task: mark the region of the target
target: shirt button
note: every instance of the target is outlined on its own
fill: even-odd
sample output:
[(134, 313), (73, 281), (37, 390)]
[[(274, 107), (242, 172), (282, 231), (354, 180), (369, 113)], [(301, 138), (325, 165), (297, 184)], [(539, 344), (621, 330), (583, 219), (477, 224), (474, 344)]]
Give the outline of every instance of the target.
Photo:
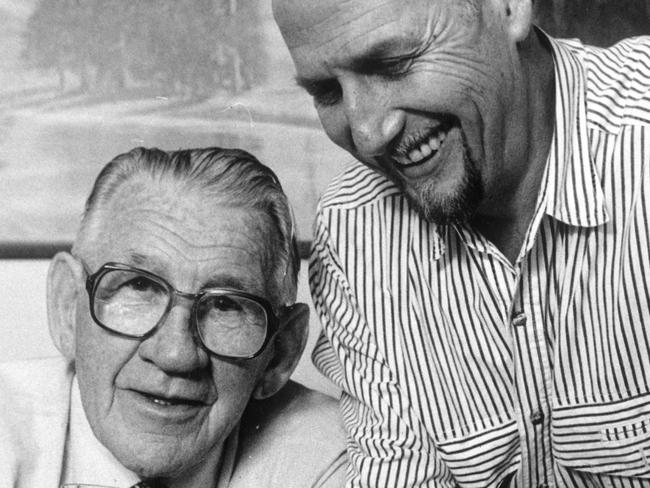
[(542, 423), (544, 419), (544, 414), (540, 411), (535, 411), (530, 415), (530, 420), (533, 425), (538, 425)]
[(526, 317), (525, 313), (518, 313), (513, 317), (512, 321), (512, 325), (515, 327), (521, 327), (526, 325), (527, 318)]

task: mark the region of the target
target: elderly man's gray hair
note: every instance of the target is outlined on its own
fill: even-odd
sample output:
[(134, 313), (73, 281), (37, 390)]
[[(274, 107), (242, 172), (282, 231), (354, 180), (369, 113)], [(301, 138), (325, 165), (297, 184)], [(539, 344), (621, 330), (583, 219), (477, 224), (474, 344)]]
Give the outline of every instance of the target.
[(295, 300), (297, 279), (300, 263), (291, 208), (277, 177), (271, 169), (261, 163), (251, 154), (243, 150), (212, 147), (211, 148), (165, 151), (157, 149), (136, 148), (115, 158), (105, 166), (99, 175), (87, 200), (81, 226), (73, 250), (76, 256), (92, 243), (94, 226), (101, 225), (101, 211), (109, 202), (120, 186), (135, 177), (147, 176), (156, 181), (168, 178), (205, 192), (208, 204), (215, 202), (225, 202), (229, 205), (263, 211), (270, 218), (274, 228), (268, 240), (266, 261), (271, 267), (272, 286), (269, 292), (277, 305), (291, 303)]

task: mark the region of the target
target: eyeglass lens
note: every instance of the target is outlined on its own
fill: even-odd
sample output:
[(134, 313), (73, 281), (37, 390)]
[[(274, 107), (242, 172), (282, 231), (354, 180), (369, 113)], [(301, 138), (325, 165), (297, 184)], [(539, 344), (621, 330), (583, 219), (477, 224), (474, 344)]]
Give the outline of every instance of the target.
[[(169, 288), (162, 282), (136, 271), (128, 270), (110, 270), (101, 277), (95, 287), (93, 309), (96, 318), (104, 326), (116, 332), (133, 336), (142, 336), (154, 328), (163, 317), (172, 298)], [(199, 334), (206, 347), (216, 354), (235, 357), (245, 357), (257, 353), (263, 345), (266, 338), (267, 328), (267, 316), (264, 307), (254, 300), (222, 291), (215, 291), (204, 294), (195, 306), (195, 317)]]

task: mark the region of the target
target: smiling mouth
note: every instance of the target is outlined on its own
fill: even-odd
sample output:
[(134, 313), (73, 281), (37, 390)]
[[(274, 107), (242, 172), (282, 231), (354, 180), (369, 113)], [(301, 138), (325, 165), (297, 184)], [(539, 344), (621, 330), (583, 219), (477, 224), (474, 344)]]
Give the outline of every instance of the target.
[(154, 394), (143, 392), (138, 392), (145, 398), (155, 404), (161, 406), (165, 407), (184, 406), (197, 407), (202, 406), (205, 404), (200, 401), (187, 398), (170, 397), (172, 398), (159, 396)]
[(460, 127), (460, 122), (455, 116), (446, 116), (441, 119), (439, 124), (435, 127), (422, 135), (408, 137), (406, 140), (401, 142), (397, 147), (392, 158), (395, 162), (398, 169), (404, 169), (416, 167), (422, 165), (436, 156), (447, 138), (449, 131), (455, 127)]

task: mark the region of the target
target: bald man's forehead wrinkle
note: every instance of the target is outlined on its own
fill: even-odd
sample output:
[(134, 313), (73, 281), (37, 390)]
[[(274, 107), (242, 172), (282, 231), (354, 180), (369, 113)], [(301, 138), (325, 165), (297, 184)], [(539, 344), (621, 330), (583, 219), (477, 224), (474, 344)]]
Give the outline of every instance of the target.
[(334, 0), (302, 2), (298, 0), (275, 0), (274, 5), (274, 11), (276, 20), (282, 31), (289, 49), (305, 45), (309, 45), (313, 48), (341, 37), (351, 40), (363, 39), (367, 33), (358, 26), (370, 24), (366, 22), (367, 17), (379, 16), (372, 21), (376, 25), (387, 24), (399, 21), (399, 15), (395, 15), (395, 0), (385, 0), (374, 2), (361, 2), (357, 0), (338, 1)]
[[(383, 0), (378, 3), (367, 0), (358, 0), (343, 2), (325, 0), (326, 7), (320, 3), (311, 10), (306, 6), (296, 6), (294, 10), (285, 12), (289, 19), (279, 19), (280, 27), (295, 63), (299, 85), (303, 86), (314, 80), (326, 79), (334, 76), (339, 68), (357, 70), (362, 73), (368, 71), (363, 67), (377, 60), (387, 60), (396, 56), (404, 57), (421, 51), (436, 37), (433, 33), (437, 25), (435, 12), (442, 7), (419, 0), (408, 1), (410, 8), (395, 0)], [(279, 0), (289, 2), (293, 0)]]

